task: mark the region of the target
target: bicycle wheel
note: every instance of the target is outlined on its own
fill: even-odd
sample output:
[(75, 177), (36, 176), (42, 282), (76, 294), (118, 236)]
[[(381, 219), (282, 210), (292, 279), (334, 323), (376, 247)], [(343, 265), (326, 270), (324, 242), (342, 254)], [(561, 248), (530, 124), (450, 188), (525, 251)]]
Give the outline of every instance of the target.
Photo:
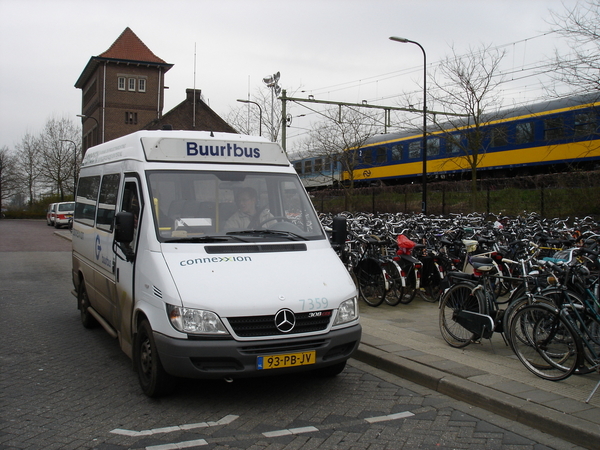
[(582, 354), (581, 343), (565, 320), (561, 318), (556, 309), (543, 304), (534, 304), (523, 307), (515, 313), (510, 326), (510, 345), (517, 356), (527, 369), (539, 377), (547, 380), (556, 381), (564, 379), (571, 375), (577, 368)]
[(440, 270), (432, 257), (430, 257), (421, 259), (423, 263), (421, 281), (421, 287), (419, 291), (421, 298), (425, 301), (433, 303), (438, 300), (442, 292), (442, 279), (440, 274)]
[(478, 291), (473, 292), (475, 285), (468, 283), (461, 283), (453, 286), (444, 294), (440, 302), (439, 325), (442, 336), (447, 343), (452, 347), (461, 348), (466, 346), (480, 337), (475, 333), (467, 329), (457, 321), (458, 315), (461, 311), (466, 311), (483, 314), (485, 306), (483, 297)]
[[(532, 297), (526, 296), (521, 296), (510, 302), (506, 309), (504, 311), (502, 319), (502, 327), (506, 340), (510, 343), (510, 324), (514, 316), (521, 308), (530, 304), (544, 303), (550, 306), (556, 306), (552, 300), (540, 295), (533, 295)], [(517, 338), (521, 338), (520, 334)]]
[(405, 278), (405, 285), (404, 290), (400, 299), (400, 303), (405, 304), (409, 304), (415, 297), (417, 292), (416, 283), (416, 273), (415, 269), (413, 265), (407, 265), (403, 270)]
[(388, 276), (388, 279), (390, 286), (385, 296), (385, 303), (391, 306), (396, 306), (402, 300), (404, 293), (404, 284), (400, 267), (393, 261), (388, 261), (385, 265), (385, 269)]
[(380, 305), (384, 301), (386, 293), (386, 283), (384, 271), (381, 268), (376, 260), (370, 259), (365, 259), (359, 263), (356, 273), (359, 289), (360, 297), (364, 300), (367, 305), (375, 307)]

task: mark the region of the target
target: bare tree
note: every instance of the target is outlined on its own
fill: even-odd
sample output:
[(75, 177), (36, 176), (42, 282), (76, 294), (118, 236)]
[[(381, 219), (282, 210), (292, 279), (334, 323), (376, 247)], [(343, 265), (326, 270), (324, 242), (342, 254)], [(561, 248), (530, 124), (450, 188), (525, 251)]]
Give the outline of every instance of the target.
[(592, 92), (600, 90), (600, 0), (585, 0), (576, 3), (571, 9), (565, 5), (562, 12), (551, 11), (551, 19), (550, 24), (553, 31), (564, 37), (570, 49), (570, 53), (566, 55), (560, 55), (558, 51), (555, 52), (555, 68), (552, 74), (556, 80), (566, 83), (572, 87), (578, 92)]
[[(261, 135), (275, 142), (279, 139), (281, 128), (281, 114), (282, 110), (280, 102), (275, 98), (272, 105), (272, 100), (271, 89), (265, 88), (258, 88), (254, 94), (248, 101), (251, 103), (240, 103), (237, 107), (231, 108), (226, 117), (226, 121), (238, 131), (243, 134), (254, 135)], [(273, 116), (270, 115), (273, 110)]]
[(488, 146), (501, 136), (489, 137), (485, 136), (485, 125), (501, 117), (499, 112), (501, 103), (499, 86), (503, 81), (499, 73), (499, 66), (506, 53), (485, 45), (478, 49), (473, 49), (465, 56), (458, 56), (452, 48), (452, 55), (445, 58), (431, 77), (434, 89), (430, 91), (436, 108), (455, 115), (433, 118), (436, 130), (442, 131), (441, 136), (447, 140), (449, 145), (457, 155), (448, 162), (456, 169), (469, 169), (471, 174), (473, 199), (475, 202), (477, 187), (477, 170), (483, 160)]
[(4, 146), (0, 149), (0, 212), (2, 209), (4, 204), (18, 192), (19, 185), (17, 177), (15, 157), (9, 151), (8, 147)]
[(41, 168), (44, 179), (59, 193), (61, 201), (64, 201), (66, 193), (73, 193), (75, 188), (74, 183), (75, 175), (77, 172), (79, 148), (78, 144), (80, 136), (80, 132), (71, 120), (64, 118), (59, 119), (52, 118), (47, 121), (43, 132), (40, 137), (40, 144), (43, 157), (41, 164)]
[(42, 178), (41, 165), (42, 156), (39, 139), (27, 132), (19, 144), (16, 145), (16, 171), (18, 179), (22, 189), (27, 194), (29, 207), (31, 208), (36, 198), (36, 195), (40, 187), (40, 182)]
[[(346, 200), (346, 209), (351, 209), (351, 204), (352, 191), (355, 185), (355, 170), (360, 161), (364, 163), (361, 157), (361, 149), (372, 136), (381, 131), (381, 125), (374, 115), (353, 108), (340, 106), (336, 108), (332, 108), (322, 113), (326, 119), (313, 125), (309, 137), (304, 143), (303, 157), (321, 157), (328, 160), (333, 164), (340, 163), (341, 171), (349, 177), (339, 184), (343, 189)], [(323, 164), (319, 167), (313, 168), (313, 174), (328, 179), (333, 184), (340, 180), (336, 179), (337, 174)], [(376, 165), (376, 160), (369, 164)]]

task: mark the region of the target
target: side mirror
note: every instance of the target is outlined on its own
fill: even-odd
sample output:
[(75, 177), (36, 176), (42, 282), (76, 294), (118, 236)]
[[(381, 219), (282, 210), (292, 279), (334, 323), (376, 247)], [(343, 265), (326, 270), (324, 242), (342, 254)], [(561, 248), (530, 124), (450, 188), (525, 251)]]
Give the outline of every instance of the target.
[(345, 217), (341, 216), (337, 216), (333, 218), (332, 227), (332, 242), (335, 248), (340, 251), (343, 251), (344, 249), (347, 236), (347, 222)]
[(123, 211), (116, 214), (115, 221), (115, 241), (122, 243), (128, 244), (132, 242), (134, 237), (134, 215), (130, 212)]

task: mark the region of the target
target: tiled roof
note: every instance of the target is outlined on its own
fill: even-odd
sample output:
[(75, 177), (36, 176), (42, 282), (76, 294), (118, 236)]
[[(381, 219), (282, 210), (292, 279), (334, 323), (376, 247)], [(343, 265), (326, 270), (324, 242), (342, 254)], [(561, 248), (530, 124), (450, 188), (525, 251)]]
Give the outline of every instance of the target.
[(98, 56), (100, 57), (120, 60), (150, 62), (162, 64), (166, 64), (166, 62), (154, 54), (137, 36), (128, 26), (106, 52)]
[[(148, 130), (157, 130), (168, 124), (175, 130), (192, 130), (237, 133), (239, 133), (208, 106), (202, 99), (199, 90), (186, 89), (186, 99), (165, 114), (159, 119), (153, 121), (142, 128)], [(196, 100), (196, 106), (194, 109), (194, 97)], [(193, 120), (194, 116), (195, 111), (195, 121)]]

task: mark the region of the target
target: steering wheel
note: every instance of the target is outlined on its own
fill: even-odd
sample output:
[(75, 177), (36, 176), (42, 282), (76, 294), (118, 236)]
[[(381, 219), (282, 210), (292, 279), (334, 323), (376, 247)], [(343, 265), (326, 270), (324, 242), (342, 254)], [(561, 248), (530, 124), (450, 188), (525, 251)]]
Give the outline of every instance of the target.
[(293, 224), (292, 220), (284, 216), (273, 216), (264, 220), (257, 225), (258, 228), (263, 227), (261, 226), (272, 221), (279, 220), (285, 221)]

